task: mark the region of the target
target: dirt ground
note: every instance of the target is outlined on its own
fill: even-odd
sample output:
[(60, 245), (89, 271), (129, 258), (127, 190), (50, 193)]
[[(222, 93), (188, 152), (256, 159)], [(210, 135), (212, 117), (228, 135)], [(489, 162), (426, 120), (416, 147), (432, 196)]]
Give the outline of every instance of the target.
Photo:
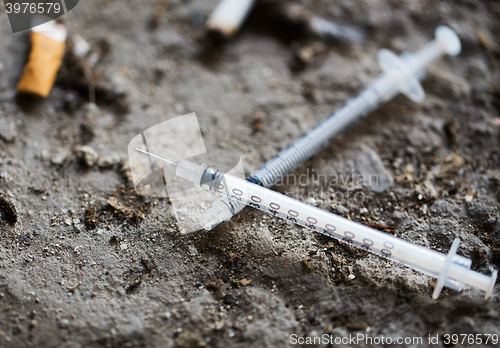
[[(423, 85), (427, 95), (420, 105), (400, 95), (345, 133), (293, 173), (309, 177), (308, 185), (283, 185), (276, 188), (279, 192), (295, 192), (312, 204), (446, 254), (455, 236), (461, 239), (459, 254), (472, 259), (472, 269), (485, 274), (500, 266), (499, 202), (500, 198), (500, 44), (500, 2), (490, 1), (303, 0), (303, 5), (324, 17), (365, 27), (368, 35), (364, 44), (327, 43), (275, 25), (257, 11), (235, 39), (221, 48), (207, 48), (200, 40), (201, 25), (218, 1), (172, 0), (154, 29), (149, 23), (159, 1), (86, 1), (63, 17), (71, 35), (78, 34), (92, 44), (99, 43), (110, 50), (101, 63), (103, 91), (97, 91), (98, 110), (89, 106), (85, 89), (72, 84), (73, 73), (67, 61), (50, 96), (41, 102), (16, 98), (15, 88), (30, 49), (28, 32), (12, 34), (3, 6), (0, 12), (0, 193), (3, 198), (0, 214), (0, 347), (292, 347), (291, 335), (314, 337), (326, 334), (341, 338), (363, 333), (375, 337), (424, 337), (424, 344), (412, 343), (401, 346), (445, 347), (444, 334), (500, 334), (499, 286), (494, 287), (493, 297), (485, 302), (482, 291), (466, 288), (461, 293), (445, 289), (436, 302), (431, 297), (435, 279), (248, 208), (214, 230), (180, 235), (169, 199), (139, 197), (134, 192), (122, 160), (127, 160), (127, 143), (142, 130), (178, 115), (196, 111), (207, 148), (240, 152), (248, 175), (358, 92), (381, 72), (376, 61), (377, 50), (385, 47), (396, 52), (415, 51), (431, 39), (435, 28), (442, 24), (452, 27), (462, 39), (463, 51), (459, 56), (442, 58), (430, 67)], [(314, 184), (314, 175), (359, 173), (365, 170), (378, 172), (387, 187), (338, 183)], [(88, 144), (106, 161), (88, 167), (72, 149)], [(311, 59), (297, 68), (296, 48), (312, 51)], [(378, 346), (362, 341), (357, 344), (319, 344), (326, 347)], [(431, 345), (426, 338), (439, 334), (439, 344)], [(487, 346), (482, 344), (457, 343), (455, 347)], [(333, 193), (344, 193), (344, 199), (331, 199)]]

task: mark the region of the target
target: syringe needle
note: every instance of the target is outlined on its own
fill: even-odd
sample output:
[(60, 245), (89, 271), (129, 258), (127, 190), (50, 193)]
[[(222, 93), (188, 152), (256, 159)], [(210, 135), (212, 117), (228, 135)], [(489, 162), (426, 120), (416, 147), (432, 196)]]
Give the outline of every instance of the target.
[(175, 166), (177, 166), (177, 164), (171, 161), (165, 159), (161, 157), (155, 155), (144, 150), (137, 148), (135, 149), (140, 152), (148, 155), (163, 161)]

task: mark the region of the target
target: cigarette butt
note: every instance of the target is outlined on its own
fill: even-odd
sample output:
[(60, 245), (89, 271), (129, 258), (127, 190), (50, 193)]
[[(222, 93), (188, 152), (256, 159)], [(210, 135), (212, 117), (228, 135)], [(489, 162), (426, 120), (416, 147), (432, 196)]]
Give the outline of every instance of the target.
[(31, 34), (31, 50), (28, 63), (26, 64), (21, 78), (17, 87), (17, 93), (28, 93), (44, 97), (48, 96), (53, 85), (58, 71), (62, 63), (65, 50), (65, 43), (67, 35), (66, 28), (54, 22), (48, 22), (32, 29)]
[(291, 2), (278, 2), (275, 4), (277, 7), (277, 11), (282, 18), (293, 24), (302, 26), (304, 30), (309, 31), (310, 33), (323, 38), (334, 38), (346, 42), (362, 42), (365, 36), (364, 31), (358, 27), (340, 24), (333, 21), (327, 20), (314, 14), (299, 4)]
[(224, 39), (228, 39), (234, 35), (239, 29), (250, 12), (256, 0), (221, 0), (208, 19), (206, 25), (208, 31), (211, 35), (215, 35), (217, 38)]

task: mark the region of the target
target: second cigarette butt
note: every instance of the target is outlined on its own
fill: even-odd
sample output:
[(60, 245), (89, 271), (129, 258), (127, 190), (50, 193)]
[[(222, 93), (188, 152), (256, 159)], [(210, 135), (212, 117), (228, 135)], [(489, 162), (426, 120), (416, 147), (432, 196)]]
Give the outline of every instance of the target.
[(28, 63), (25, 65), (23, 74), (18, 84), (17, 89), (17, 93), (27, 93), (47, 98), (53, 85), (58, 71), (61, 66), (65, 50), (65, 44), (67, 32), (65, 27), (52, 21), (33, 28), (31, 32), (31, 50)]

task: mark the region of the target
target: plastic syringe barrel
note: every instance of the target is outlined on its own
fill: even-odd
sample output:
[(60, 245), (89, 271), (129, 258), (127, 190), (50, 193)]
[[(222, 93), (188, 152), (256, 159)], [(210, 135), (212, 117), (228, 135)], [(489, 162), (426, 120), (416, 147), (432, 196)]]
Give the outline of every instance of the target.
[[(423, 77), (422, 73), (427, 65), (445, 53), (456, 56), (461, 50), (460, 40), (453, 30), (447, 27), (441, 26), (436, 29), (435, 38), (416, 53), (399, 58), (386, 49), (379, 53), (379, 61), (385, 73), (377, 79), (357, 96), (349, 101), (323, 121), (289, 146), (246, 179), (251, 182), (266, 187), (271, 187), (282, 177), (310, 158), (337, 136), (361, 119), (400, 92), (404, 93), (411, 99), (417, 102), (422, 101), (424, 97), (424, 93), (417, 80)], [(212, 219), (210, 224), (206, 224), (206, 229), (212, 229), (220, 223), (229, 219), (244, 208), (244, 204), (230, 203), (224, 196), (219, 199), (223, 204), (218, 203), (206, 213), (205, 220)]]
[(290, 145), (252, 174), (247, 180), (264, 187), (272, 187), (276, 182), (310, 158), (329, 143), (333, 139), (344, 132), (359, 120), (399, 93), (399, 90), (391, 82), (391, 78), (388, 74), (384, 74), (372, 83), (369, 87), (362, 91), (359, 95), (352, 99)]
[[(442, 286), (438, 289), (437, 296), (443, 285), (460, 292), (466, 283), (487, 292), (486, 297), (490, 295), (496, 279), (496, 272), (490, 277), (470, 270), (471, 260), (454, 253), (458, 247), (458, 241), (454, 243), (455, 249), (447, 256), (438, 252), (412, 243), (384, 233), (318, 208), (312, 206), (258, 185), (228, 174), (223, 173), (205, 165), (195, 165), (187, 161), (179, 161), (176, 174), (193, 182), (195, 185), (228, 197), (227, 202), (248, 205), (320, 233), (361, 248), (388, 259), (393, 260), (434, 277), (442, 279)], [(225, 204), (224, 201), (216, 201), (216, 207)], [(202, 224), (207, 223), (202, 220)]]

